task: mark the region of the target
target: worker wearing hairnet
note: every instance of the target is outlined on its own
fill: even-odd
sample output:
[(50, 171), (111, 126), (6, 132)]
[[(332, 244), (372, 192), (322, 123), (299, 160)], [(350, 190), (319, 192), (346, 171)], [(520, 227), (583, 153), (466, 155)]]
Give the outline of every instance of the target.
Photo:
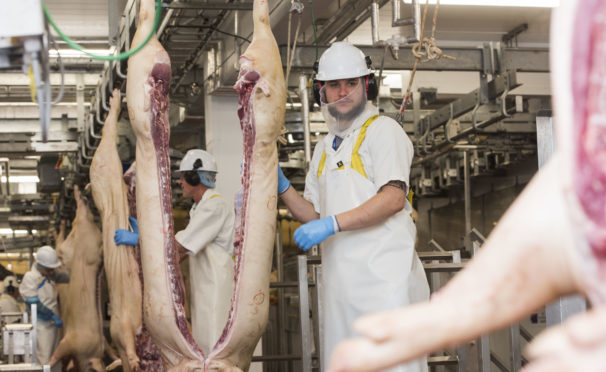
[[(189, 257), (191, 319), (194, 338), (205, 354), (209, 353), (219, 338), (227, 321), (234, 287), (234, 272), (233, 249), (234, 216), (232, 206), (214, 189), (217, 170), (215, 159), (208, 152), (198, 149), (194, 149), (187, 152), (180, 164), (181, 177), (179, 181), (184, 197), (192, 198), (194, 203), (190, 211), (190, 221), (185, 229), (176, 233), (175, 239), (181, 253)], [(138, 245), (138, 234), (118, 229), (115, 236), (116, 244)], [(131, 223), (136, 224), (136, 220), (132, 219)]]
[(43, 246), (37, 250), (35, 263), (30, 270), (25, 274), (19, 287), (19, 290), (27, 305), (31, 307), (32, 303), (37, 305), (37, 356), (39, 364), (46, 364), (49, 360), (56, 347), (60, 337), (58, 329), (64, 325), (59, 317), (59, 313), (55, 291), (55, 284), (69, 282), (69, 278), (68, 274), (57, 270), (61, 264), (54, 249), (49, 246)]
[[(320, 105), (330, 133), (317, 143), (306, 178), (304, 196), (298, 195), (279, 167), (278, 192), (294, 216), (304, 224), (294, 232), (295, 242), (305, 251), (322, 242), (321, 249), (324, 282), (322, 295), (325, 331), (322, 358), (326, 363), (337, 343), (354, 335), (351, 329), (352, 322), (364, 314), (396, 308), (429, 299), (429, 288), (422, 265), (414, 249), (416, 230), (410, 215), (412, 209), (406, 198), (413, 152), (412, 143), (398, 123), (390, 118), (378, 115), (378, 109), (367, 100), (377, 97), (377, 87), (370, 69), (370, 60), (357, 48), (346, 42), (336, 42), (320, 57), (313, 94)], [(426, 359), (422, 359), (388, 370), (414, 372), (427, 370)]]
[[(14, 275), (10, 275), (5, 277), (3, 281), (3, 292), (0, 296), (0, 310), (2, 314), (11, 313), (21, 313), (23, 310), (19, 304), (18, 300), (19, 296), (19, 291), (17, 279)], [(18, 316), (7, 316), (3, 317), (3, 321), (7, 323), (13, 323), (17, 322), (21, 318)]]

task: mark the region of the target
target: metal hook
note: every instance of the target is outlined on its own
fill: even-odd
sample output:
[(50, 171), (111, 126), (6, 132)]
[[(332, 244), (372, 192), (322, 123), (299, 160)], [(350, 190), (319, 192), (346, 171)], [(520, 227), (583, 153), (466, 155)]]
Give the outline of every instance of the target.
[(94, 138), (97, 139), (101, 139), (102, 137), (102, 135), (99, 135), (95, 134), (94, 129), (94, 123), (93, 121), (89, 119), (87, 122), (89, 126), (90, 135)]
[(82, 139), (82, 135), (80, 138), (79, 136), (79, 146), (80, 144), (82, 158), (86, 159), (87, 160), (92, 160), (93, 156), (90, 156), (86, 154), (86, 150), (84, 142)]
[(480, 129), (477, 125), (476, 115), (478, 110), (480, 106), (480, 94), (478, 91), (477, 95), (477, 99), (476, 104), (473, 109), (472, 112), (471, 117), (472, 115), (472, 126), (474, 130), (478, 130), (478, 132), (481, 128)]
[(504, 79), (505, 88), (503, 92), (500, 97), (501, 103), (501, 112), (504, 117), (510, 117), (513, 116), (507, 113), (506, 104), (506, 98), (509, 91), (510, 86), (509, 83), (509, 76), (506, 72)]
[(455, 143), (454, 142), (449, 135), (448, 127), (453, 123), (454, 117), (454, 109), (452, 101), (449, 105), (450, 109), (450, 115), (449, 119), (444, 125), (444, 129), (445, 135), (447, 142), (451, 143)]
[(104, 111), (108, 112), (111, 109), (107, 106), (106, 101), (106, 90), (104, 82), (106, 82), (107, 81), (103, 78), (102, 80), (101, 87), (100, 86), (102, 100), (101, 101)]

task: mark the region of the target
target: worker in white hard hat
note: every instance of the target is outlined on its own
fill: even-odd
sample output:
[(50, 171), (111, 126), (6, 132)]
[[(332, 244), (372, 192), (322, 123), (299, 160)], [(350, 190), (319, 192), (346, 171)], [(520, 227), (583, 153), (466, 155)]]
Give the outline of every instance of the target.
[[(0, 311), (2, 314), (11, 313), (21, 313), (24, 309), (20, 305), (18, 301), (20, 297), (17, 278), (13, 275), (9, 275), (3, 279), (3, 292), (0, 296)], [(3, 321), (7, 323), (13, 323), (17, 322), (21, 318), (18, 316), (3, 316)]]
[(58, 330), (63, 324), (59, 316), (59, 312), (55, 290), (55, 284), (69, 282), (69, 275), (62, 271), (58, 270), (61, 264), (54, 249), (49, 246), (42, 246), (37, 251), (34, 264), (29, 271), (25, 274), (19, 287), (20, 293), (28, 306), (35, 304), (37, 307), (37, 356), (39, 364), (47, 364), (58, 343), (60, 336)]
[[(229, 314), (234, 285), (233, 237), (234, 229), (234, 219), (233, 206), (215, 190), (217, 167), (215, 160), (212, 155), (202, 149), (192, 149), (187, 152), (180, 163), (180, 178), (179, 182), (184, 197), (193, 199), (193, 204), (189, 212), (190, 220), (186, 228), (175, 234), (176, 243), (183, 257), (189, 256), (190, 291), (191, 295), (190, 304), (193, 337), (207, 356), (221, 335)], [(134, 245), (138, 244), (138, 233), (117, 229), (115, 236), (115, 243)], [(136, 220), (131, 219), (131, 225), (136, 226)]]
[[(314, 88), (314, 95), (321, 108), (330, 133), (317, 142), (306, 178), (304, 196), (299, 196), (278, 166), (278, 193), (295, 218), (304, 224), (295, 231), (294, 240), (305, 251), (322, 242), (321, 249), (324, 283), (322, 292), (325, 331), (322, 357), (326, 367), (332, 351), (339, 342), (354, 335), (351, 326), (353, 321), (364, 314), (392, 309), (429, 299), (429, 288), (422, 265), (414, 249), (416, 230), (410, 215), (412, 208), (406, 197), (409, 190), (409, 176), (413, 153), (412, 143), (400, 125), (394, 119), (379, 115), (378, 109), (369, 101), (377, 97), (377, 87), (371, 69), (371, 61), (357, 48), (346, 42), (335, 42), (324, 52), (319, 61)], [(427, 360), (422, 359), (388, 371), (427, 371)]]

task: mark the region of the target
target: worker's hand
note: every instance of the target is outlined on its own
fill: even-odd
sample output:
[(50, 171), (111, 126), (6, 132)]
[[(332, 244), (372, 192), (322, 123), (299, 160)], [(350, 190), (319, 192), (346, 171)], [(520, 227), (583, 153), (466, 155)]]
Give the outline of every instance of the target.
[(132, 232), (127, 230), (121, 229), (117, 229), (114, 236), (114, 240), (117, 245), (123, 244), (130, 245), (138, 245), (139, 237), (138, 228), (138, 224), (136, 219), (132, 217), (128, 217), (133, 230)]
[(286, 178), (278, 163), (278, 195), (283, 194), (291, 185), (290, 181)]
[(63, 323), (61, 319), (55, 314), (53, 314), (52, 317), (52, 323), (55, 327), (60, 328), (64, 327), (63, 326)]
[(334, 215), (326, 218), (311, 221), (303, 225), (296, 230), (294, 234), (294, 239), (296, 243), (302, 250), (307, 251), (313, 246), (322, 242), (337, 231), (338, 231), (338, 224)]

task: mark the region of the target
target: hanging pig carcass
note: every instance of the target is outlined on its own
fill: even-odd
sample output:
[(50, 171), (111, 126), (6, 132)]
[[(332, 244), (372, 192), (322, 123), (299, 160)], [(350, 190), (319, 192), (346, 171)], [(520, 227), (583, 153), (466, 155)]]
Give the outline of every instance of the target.
[(72, 358), (78, 370), (94, 371), (101, 372), (106, 370), (102, 361), (105, 339), (103, 335), (99, 291), (102, 272), (102, 263), (101, 232), (95, 224), (92, 213), (81, 196), (78, 186), (74, 186), (74, 196), (77, 204), (76, 215), (72, 224), (72, 230), (65, 240), (58, 245), (58, 252), (64, 261), (64, 269), (68, 270), (70, 277), (69, 283), (64, 285), (60, 292), (61, 316), (64, 324), (63, 337), (48, 363), (52, 366), (64, 358)]
[(114, 242), (114, 233), (117, 228), (128, 229), (129, 205), (127, 198), (127, 187), (122, 176), (122, 166), (117, 150), (117, 125), (121, 103), (121, 96), (119, 90), (114, 90), (110, 103), (110, 110), (104, 123), (103, 134), (92, 161), (90, 175), (93, 197), (101, 216), (103, 235), (103, 254), (105, 271), (108, 285), (110, 318), (110, 332), (112, 343), (117, 350), (125, 371), (133, 371), (139, 369), (144, 371), (153, 369), (154, 359), (154, 347), (149, 341), (142, 323), (142, 290), (138, 257), (138, 248), (124, 245), (117, 246)]
[[(143, 49), (129, 59), (127, 83), (127, 100), (130, 120), (137, 138), (136, 147), (137, 168), (136, 173), (136, 195), (144, 284), (143, 307), (144, 321), (154, 342), (158, 347), (167, 369), (182, 370), (248, 370), (253, 350), (264, 330), (267, 319), (269, 279), (276, 216), (277, 160), (276, 140), (283, 121), (285, 106), (285, 88), (278, 49), (269, 26), (269, 14), (267, 1), (255, 0), (253, 8), (254, 30), (253, 41), (241, 59), (242, 66), (237, 87), (241, 94), (239, 113), (244, 134), (243, 189), (238, 198), (237, 207), (235, 288), (229, 318), (222, 335), (207, 359), (193, 339), (185, 316), (183, 283), (178, 264), (179, 257), (174, 240), (171, 199), (170, 166), (168, 151), (169, 132), (168, 113), (168, 96), (171, 71), (169, 56), (154, 37)], [(140, 44), (151, 30), (154, 16), (154, 9), (152, 0), (142, 0), (139, 25), (132, 44), (133, 48)]]

